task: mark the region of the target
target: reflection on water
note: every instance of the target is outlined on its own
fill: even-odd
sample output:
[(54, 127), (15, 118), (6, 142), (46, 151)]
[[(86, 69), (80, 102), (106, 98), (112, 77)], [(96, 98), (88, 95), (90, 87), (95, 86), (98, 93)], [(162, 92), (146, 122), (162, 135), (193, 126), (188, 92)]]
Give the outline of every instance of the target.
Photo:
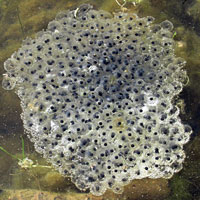
[[(199, 122), (200, 116), (198, 112), (200, 106), (199, 101), (200, 89), (199, 85), (200, 81), (199, 58), (200, 48), (200, 42), (198, 34), (200, 15), (198, 9), (198, 1), (189, 1), (155, 0), (144, 1), (134, 4), (130, 1), (125, 5), (128, 10), (122, 9), (126, 12), (136, 12), (141, 16), (145, 16), (150, 15), (155, 17), (157, 22), (167, 19), (173, 22), (175, 27), (174, 33), (174, 38), (176, 42), (176, 54), (184, 58), (187, 62), (186, 69), (190, 79), (190, 84), (181, 93), (180, 98), (184, 100), (181, 104), (182, 110), (181, 117), (184, 122), (191, 125), (194, 132), (189, 143), (185, 147), (187, 157), (182, 171), (169, 180), (158, 179), (154, 180), (146, 179), (133, 181), (125, 190), (126, 192), (120, 197), (114, 194), (108, 192), (104, 197), (95, 198), (86, 193), (80, 193), (68, 178), (64, 178), (52, 169), (47, 167), (49, 164), (35, 152), (33, 146), (23, 132), (23, 126), (20, 117), (21, 110), (19, 101), (16, 95), (12, 92), (6, 91), (0, 88), (0, 146), (4, 148), (10, 155), (2, 150), (0, 152), (0, 189), (2, 190), (0, 199), (8, 199), (6, 191), (11, 188), (10, 194), (13, 200), (12, 190), (17, 188), (16, 199), (23, 199), (23, 196), (37, 196), (38, 199), (51, 199), (55, 198), (59, 195), (61, 200), (66, 197), (73, 199), (82, 199), (86, 198), (95, 199), (104, 199), (113, 200), (118, 198), (123, 199), (162, 199), (160, 198), (181, 200), (188, 199), (200, 199), (199, 179), (200, 151)], [(53, 0), (20, 0), (16, 1), (6, 0), (0, 0), (0, 74), (4, 74), (3, 63), (13, 52), (19, 48), (22, 41), (27, 36), (34, 37), (35, 33), (45, 28), (49, 21), (51, 21), (59, 11), (70, 8), (74, 8), (85, 2), (93, 4), (96, 8), (116, 12), (121, 9), (114, 0), (94, 0), (86, 1), (82, 0), (78, 1), (74, 0), (69, 1), (63, 0), (57, 2)], [(12, 157), (13, 155), (22, 160), (23, 158), (23, 149), (27, 158), (35, 162), (28, 167), (24, 168), (19, 166), (19, 160)], [(56, 193), (44, 193), (41, 198), (41, 191), (58, 192)], [(25, 139), (23, 148), (21, 136)], [(0, 81), (3, 81), (1, 75)], [(21, 189), (29, 189), (25, 191)]]

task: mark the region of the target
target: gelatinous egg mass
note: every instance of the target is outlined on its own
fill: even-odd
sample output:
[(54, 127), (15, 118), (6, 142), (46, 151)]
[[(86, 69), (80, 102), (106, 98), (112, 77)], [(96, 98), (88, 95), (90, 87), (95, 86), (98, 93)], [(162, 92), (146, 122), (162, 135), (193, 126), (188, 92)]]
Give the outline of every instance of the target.
[(187, 78), (186, 72), (182, 69), (185, 64), (184, 60), (175, 56), (173, 46), (173, 24), (167, 20), (159, 24), (153, 24), (153, 17), (139, 18), (136, 14), (124, 13), (111, 14), (101, 10), (95, 10), (89, 5), (83, 5), (75, 10), (60, 12), (55, 19), (49, 23), (47, 30), (38, 33), (35, 39), (28, 39), (24, 41), (20, 49), (14, 53), (3, 65), (6, 71), (2, 84), (4, 89), (9, 90), (14, 89), (21, 101), (22, 113), (22, 118), (25, 130), (34, 144), (36, 151), (42, 154), (63, 176), (69, 176), (79, 189), (84, 190), (89, 189), (93, 195), (102, 195), (108, 188), (117, 193), (121, 193), (124, 186), (134, 179), (149, 178), (169, 178), (181, 169), (185, 155), (182, 146), (187, 142), (192, 131), (190, 127), (181, 123), (179, 116), (179, 109), (173, 102), (175, 97), (180, 93)]

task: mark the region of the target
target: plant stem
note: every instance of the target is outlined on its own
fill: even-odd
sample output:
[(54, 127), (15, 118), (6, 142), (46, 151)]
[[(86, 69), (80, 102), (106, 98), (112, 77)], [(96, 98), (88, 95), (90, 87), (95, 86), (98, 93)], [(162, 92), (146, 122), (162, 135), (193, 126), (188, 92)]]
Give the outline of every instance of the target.
[(25, 157), (24, 144), (24, 140), (22, 136), (21, 135), (22, 147), (22, 159), (26, 158)]

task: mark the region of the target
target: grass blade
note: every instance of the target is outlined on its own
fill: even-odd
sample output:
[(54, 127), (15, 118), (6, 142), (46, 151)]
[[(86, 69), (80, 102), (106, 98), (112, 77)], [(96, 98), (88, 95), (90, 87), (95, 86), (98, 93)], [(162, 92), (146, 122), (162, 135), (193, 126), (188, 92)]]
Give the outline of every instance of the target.
[(22, 147), (22, 159), (26, 158), (25, 157), (24, 144), (24, 140), (22, 136), (21, 135)]
[(0, 150), (2, 150), (2, 151), (10, 156), (15, 159), (20, 160), (19, 158), (18, 158), (14, 155), (13, 155), (6, 150), (2, 147), (0, 145)]

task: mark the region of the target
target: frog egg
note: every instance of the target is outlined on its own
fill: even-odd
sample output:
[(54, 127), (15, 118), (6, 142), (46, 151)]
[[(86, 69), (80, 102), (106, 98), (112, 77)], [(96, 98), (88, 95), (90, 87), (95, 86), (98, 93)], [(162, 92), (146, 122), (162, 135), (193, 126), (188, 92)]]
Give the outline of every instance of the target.
[(16, 84), (16, 78), (12, 77), (8, 77), (8, 76), (6, 73), (3, 78), (2, 85), (3, 89), (7, 90), (11, 90), (15, 88)]

